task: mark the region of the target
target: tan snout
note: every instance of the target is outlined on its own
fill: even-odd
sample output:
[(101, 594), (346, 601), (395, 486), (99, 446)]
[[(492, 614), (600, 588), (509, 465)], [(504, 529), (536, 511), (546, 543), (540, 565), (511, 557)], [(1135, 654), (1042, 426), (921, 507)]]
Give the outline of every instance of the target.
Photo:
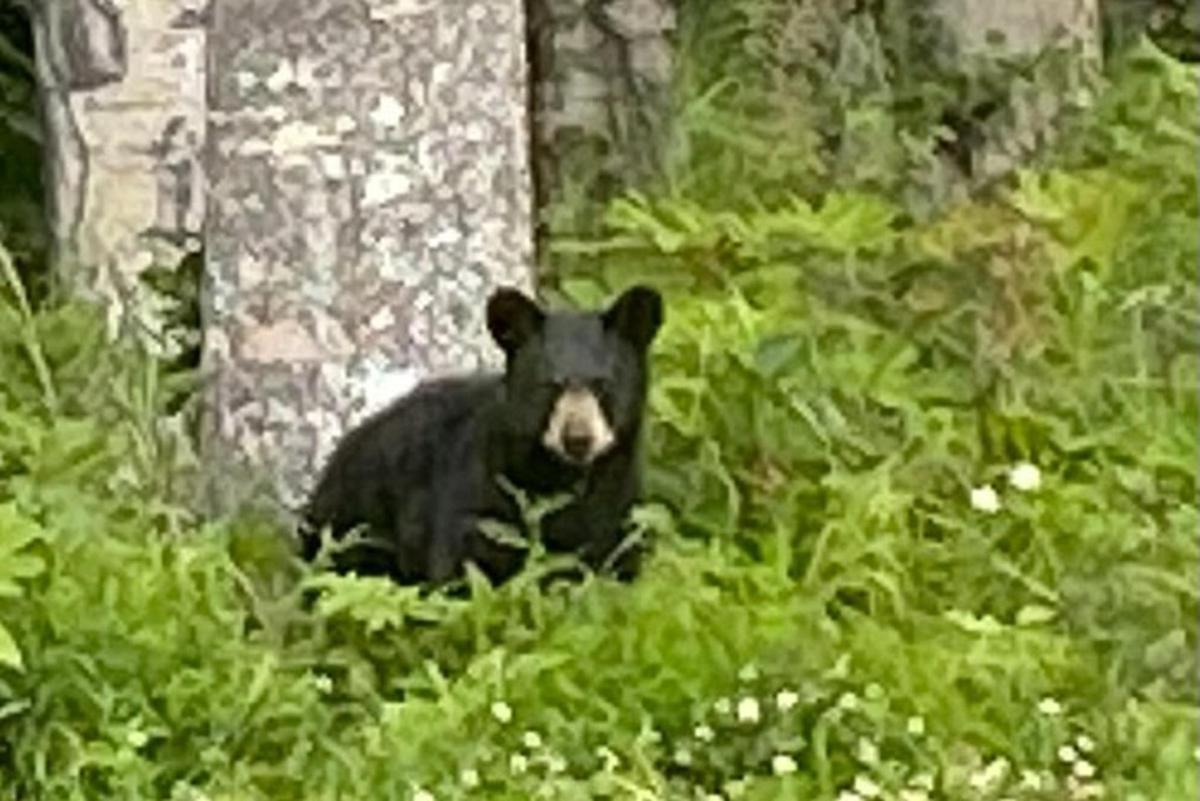
[(595, 396), (588, 389), (567, 389), (559, 396), (551, 413), (542, 440), (545, 447), (572, 463), (584, 465), (589, 464), (609, 449), (614, 444), (615, 436)]

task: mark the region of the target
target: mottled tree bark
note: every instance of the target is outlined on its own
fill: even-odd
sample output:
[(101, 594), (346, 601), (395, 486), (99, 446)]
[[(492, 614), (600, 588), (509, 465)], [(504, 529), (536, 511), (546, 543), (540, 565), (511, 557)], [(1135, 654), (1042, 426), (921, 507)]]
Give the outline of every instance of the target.
[(503, 283), (530, 287), (532, 250), (524, 15), (521, 0), (215, 0), (211, 32), (208, 149), (209, 204), (206, 249), (208, 283), (204, 307), (204, 372), (207, 380), (205, 442), (213, 502), (222, 509), (240, 501), (246, 468), (264, 477), (273, 496), (292, 509), (300, 502), (342, 431), (428, 377), (498, 364), (499, 355), (484, 330), (484, 303), (492, 288)]
[[(535, 80), (533, 86), (534, 152), (539, 208), (545, 210), (564, 199), (567, 188), (593, 202), (603, 203), (617, 190), (659, 170), (670, 110), (671, 56), (670, 36), (677, 22), (672, 0), (529, 0), (531, 59)], [(595, 206), (578, 208), (584, 214), (596, 212)], [(588, 221), (578, 220), (576, 228)]]
[[(1028, 66), (1025, 76), (1013, 78), (1005, 103), (982, 122), (976, 135), (980, 141), (970, 152), (970, 172), (977, 182), (987, 181), (1011, 171), (1052, 140), (1064, 113), (1090, 101), (1090, 86), (1100, 61), (1099, 0), (938, 0), (937, 7), (962, 60), (981, 55), (999, 55), (1024, 61)], [(1063, 56), (1056, 61), (1037, 61), (1056, 50)]]
[(202, 0), (159, 0), (121, 4), (113, 0), (41, 0), (31, 3), (45, 143), (46, 206), (58, 283), (72, 294), (102, 301), (112, 323), (146, 335), (146, 344), (158, 345), (161, 326), (152, 296), (138, 278), (151, 265), (175, 266), (187, 252), (197, 250), (203, 221), (203, 186), (199, 160), (204, 130), (204, 33)]

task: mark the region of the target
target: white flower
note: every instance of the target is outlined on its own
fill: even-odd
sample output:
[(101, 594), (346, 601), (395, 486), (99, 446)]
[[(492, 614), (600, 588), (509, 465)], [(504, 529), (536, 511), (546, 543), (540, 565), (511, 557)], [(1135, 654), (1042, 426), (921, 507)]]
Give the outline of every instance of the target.
[(925, 790), (919, 789), (905, 789), (900, 791), (897, 801), (929, 801), (929, 795)]
[(1050, 697), (1044, 697), (1038, 704), (1037, 708), (1040, 713), (1046, 716), (1050, 717), (1059, 716), (1062, 712), (1062, 708), (1058, 701)]
[(880, 795), (881, 789), (878, 785), (867, 776), (860, 775), (855, 778), (853, 786), (856, 793), (865, 798), (874, 798)]
[(1078, 749), (1084, 753), (1090, 753), (1094, 750), (1095, 744), (1093, 740), (1086, 735), (1081, 734), (1077, 737), (1075, 742)]
[(853, 711), (859, 708), (859, 699), (853, 692), (846, 692), (837, 700), (837, 706), (841, 709), (848, 711)]
[(1041, 486), (1041, 474), (1039, 469), (1036, 465), (1026, 462), (1022, 462), (1012, 467), (1009, 473), (1009, 483), (1016, 489), (1020, 491), (1035, 491)]
[(738, 720), (744, 723), (757, 723), (760, 719), (760, 709), (759, 702), (754, 697), (747, 697), (740, 700), (737, 706), (737, 714)]
[(519, 775), (525, 773), (528, 768), (528, 760), (523, 754), (515, 753), (510, 756), (509, 763), (510, 771), (515, 775)]
[(908, 732), (911, 736), (917, 737), (922, 736), (925, 732), (925, 722), (923, 718), (919, 716), (913, 716), (908, 719), (906, 727)]
[(497, 701), (492, 704), (490, 710), (493, 717), (499, 722), (503, 724), (509, 723), (513, 717), (513, 712), (510, 706), (506, 703), (502, 701)]
[(143, 731), (136, 729), (132, 729), (126, 733), (126, 741), (133, 749), (137, 750), (146, 745), (149, 739), (148, 735)]
[(528, 749), (535, 750), (541, 747), (543, 743), (541, 736), (535, 731), (530, 730), (525, 732), (522, 737), (522, 744)]
[(712, 728), (705, 724), (701, 724), (696, 726), (693, 733), (696, 738), (697, 739), (704, 742), (711, 742), (714, 738), (715, 734)]
[(983, 485), (983, 486), (972, 489), (970, 493), (970, 502), (972, 507), (978, 511), (990, 514), (1000, 511), (1000, 500), (998, 495), (994, 489), (989, 485)]
[(876, 765), (879, 761), (880, 755), (878, 747), (874, 742), (865, 738), (859, 738), (857, 745), (857, 758), (863, 763), (867, 765)]
[(719, 714), (726, 715), (730, 713), (732, 709), (732, 702), (727, 698), (722, 697), (716, 700), (713, 705), (713, 709)]
[(561, 755), (555, 754), (551, 754), (546, 761), (547, 769), (550, 773), (555, 774), (564, 772), (567, 768), (567, 761)]
[(332, 680), (329, 676), (322, 674), (315, 674), (312, 679), (314, 687), (322, 694), (327, 694), (331, 692), (333, 688), (333, 684)]
[(775, 697), (775, 701), (777, 708), (780, 712), (787, 712), (798, 704), (800, 699), (798, 693), (790, 690), (781, 690)]
[(1036, 791), (1042, 789), (1042, 780), (1038, 773), (1032, 770), (1024, 769), (1021, 775), (1021, 787)]
[(796, 772), (798, 768), (796, 761), (790, 756), (785, 754), (778, 754), (772, 758), (772, 769), (775, 774), (780, 776), (792, 774)]
[(436, 801), (435, 796), (430, 792), (420, 788), (414, 790), (412, 797), (412, 801)]
[(759, 676), (759, 672), (756, 666), (752, 663), (746, 665), (739, 671), (738, 676), (739, 680), (746, 682), (754, 682)]
[(1095, 774), (1095, 767), (1086, 760), (1080, 759), (1073, 764), (1073, 771), (1074, 775), (1082, 779), (1092, 778)]
[(1075, 748), (1070, 745), (1063, 745), (1058, 750), (1057, 754), (1061, 761), (1069, 763), (1075, 762), (1078, 758), (1078, 754)]
[(678, 765), (685, 767), (692, 765), (692, 754), (686, 747), (678, 747), (673, 755), (673, 761)]
[(468, 768), (461, 771), (460, 776), (460, 782), (464, 787), (469, 789), (477, 787), (481, 781), (478, 772), (472, 768)]
[(969, 782), (973, 788), (979, 791), (985, 791), (1001, 782), (1008, 770), (1008, 761), (1003, 758), (998, 758), (990, 763), (981, 770), (973, 772), (969, 778)]

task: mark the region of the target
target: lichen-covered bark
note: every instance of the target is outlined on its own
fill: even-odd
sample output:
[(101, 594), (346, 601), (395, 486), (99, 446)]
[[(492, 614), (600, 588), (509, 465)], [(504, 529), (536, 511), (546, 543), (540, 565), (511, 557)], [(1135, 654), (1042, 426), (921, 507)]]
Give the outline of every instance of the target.
[(497, 364), (498, 354), (487, 338), (483, 316), (485, 298), (498, 283), (531, 286), (531, 199), (528, 153), (524, 12), (517, 0), (216, 0), (210, 37), (209, 184), (204, 362), (207, 387), (206, 462), (213, 471), (214, 503), (224, 507), (239, 500), (228, 477), (247, 467), (268, 477), (278, 500), (295, 508), (339, 435), (349, 426), (427, 377)]
[(70, 292), (104, 302), (112, 322), (147, 336), (146, 344), (157, 344), (161, 324), (155, 308), (155, 298), (138, 279), (147, 266), (175, 266), (187, 252), (198, 249), (203, 220), (203, 183), (199, 160), (204, 136), (205, 36), (202, 0), (144, 0), (122, 3), (105, 0), (43, 0), (32, 5), (45, 140), (48, 215), (59, 280)]
[[(982, 124), (981, 143), (972, 152), (972, 174), (977, 182), (987, 182), (1018, 167), (1055, 137), (1064, 113), (1091, 102), (1090, 85), (1099, 65), (1100, 49), (1098, 0), (938, 0), (937, 6), (961, 58), (969, 59), (981, 54), (1002, 54), (1011, 58), (1025, 58), (1031, 65), (1024, 77), (1013, 77), (1005, 106)], [(1063, 57), (1035, 60), (1057, 48)]]
[[(531, 56), (533, 71), (534, 146), (539, 208), (561, 201), (567, 188), (603, 203), (615, 189), (654, 173), (659, 166), (669, 113), (672, 58), (670, 36), (677, 24), (673, 0), (529, 0)], [(584, 215), (595, 211), (584, 207)]]

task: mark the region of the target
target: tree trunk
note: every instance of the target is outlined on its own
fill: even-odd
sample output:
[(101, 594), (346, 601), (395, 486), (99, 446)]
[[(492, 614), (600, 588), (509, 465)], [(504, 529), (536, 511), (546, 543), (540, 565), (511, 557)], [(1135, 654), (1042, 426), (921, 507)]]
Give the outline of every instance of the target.
[(569, 189), (575, 193), (575, 218), (566, 225), (574, 231), (586, 230), (595, 223), (599, 205), (611, 198), (616, 191), (658, 171), (670, 111), (671, 55), (669, 36), (677, 23), (672, 0), (529, 0), (531, 57), (533, 69), (534, 152), (539, 208), (543, 213), (565, 200)]
[(524, 12), (520, 0), (305, 0), (215, 0), (210, 38), (208, 169), (210, 187), (206, 248), (208, 285), (204, 305), (204, 372), (208, 380), (205, 465), (211, 470), (210, 500), (222, 509), (246, 499), (242, 469), (263, 477), (274, 497), (293, 508), (300, 502), (341, 432), (427, 377), (499, 364), (484, 324), (484, 299), (497, 284), (532, 285), (532, 250)]
[(112, 324), (146, 335), (145, 344), (160, 345), (161, 324), (152, 296), (139, 278), (148, 266), (175, 267), (188, 252), (199, 250), (203, 218), (203, 187), (199, 159), (204, 133), (204, 21), (197, 0), (163, 0), (122, 4), (107, 0), (42, 0), (31, 4), (45, 143), (46, 204), (57, 283), (71, 294), (97, 299), (106, 305)]
[(1026, 67), (1022, 76), (1014, 78), (1003, 106), (983, 120), (977, 135), (980, 141), (971, 154), (971, 174), (977, 182), (986, 182), (1013, 170), (1054, 139), (1064, 113), (1091, 102), (1090, 87), (1100, 62), (1099, 0), (938, 0), (938, 9), (961, 59), (966, 60), (979, 56), (1001, 56), (1022, 61)]

